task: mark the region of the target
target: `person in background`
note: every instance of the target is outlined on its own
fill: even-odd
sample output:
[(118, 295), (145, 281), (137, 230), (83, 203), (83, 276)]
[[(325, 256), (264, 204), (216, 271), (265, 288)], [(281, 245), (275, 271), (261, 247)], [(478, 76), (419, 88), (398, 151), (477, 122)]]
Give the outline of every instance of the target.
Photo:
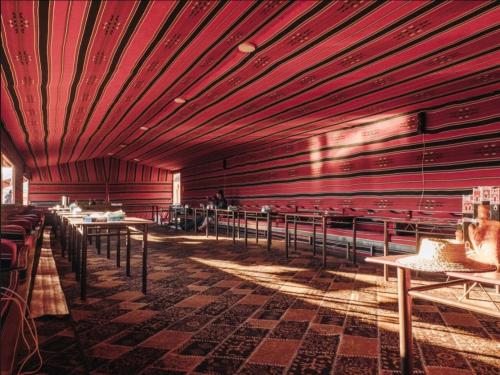
[(475, 260), (481, 262), (500, 266), (500, 222), (492, 220), (490, 220), (490, 206), (483, 204), (478, 206), (476, 224), (469, 225), (468, 230), (468, 236), (473, 251), (468, 255)]
[[(216, 194), (212, 199), (208, 199), (209, 204), (207, 207), (211, 208), (210, 207), (210, 202), (213, 209), (227, 209), (228, 205), (228, 203), (226, 199), (222, 190), (218, 190)], [(212, 222), (213, 222), (213, 217), (208, 215), (206, 216), (201, 226), (198, 227), (198, 230), (201, 231), (205, 230), (207, 225)]]

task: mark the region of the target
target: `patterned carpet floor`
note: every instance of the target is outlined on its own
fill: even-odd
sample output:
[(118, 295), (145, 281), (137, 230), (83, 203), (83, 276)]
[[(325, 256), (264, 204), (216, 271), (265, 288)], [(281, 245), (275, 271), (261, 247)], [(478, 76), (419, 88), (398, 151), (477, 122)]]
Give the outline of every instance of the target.
[[(41, 372), (52, 374), (257, 374), (399, 374), (399, 350), (396, 287), (394, 276), (388, 284), (383, 283), (381, 268), (363, 262), (357, 267), (345, 265), (343, 260), (330, 257), (328, 269), (322, 269), (319, 255), (315, 257), (305, 248), (286, 260), (278, 242), (268, 254), (264, 246), (233, 245), (231, 241), (185, 235), (154, 227), (150, 233), (149, 288), (146, 297), (141, 292), (141, 256), (138, 238), (132, 241), (132, 277), (125, 277), (125, 268), (116, 268), (112, 243), (112, 260), (97, 254), (93, 246), (89, 249), (88, 298), (84, 304), (79, 298), (79, 286), (66, 258), (62, 258), (57, 242), (53, 240), (52, 245), (63, 288), (71, 314), (68, 318), (45, 317), (36, 320), (44, 364)], [(493, 318), (416, 299), (414, 307), (415, 374), (498, 374), (500, 366), (500, 323)], [(441, 293), (451, 295), (459, 293), (460, 289), (449, 288)], [(482, 297), (478, 292), (472, 298)]]

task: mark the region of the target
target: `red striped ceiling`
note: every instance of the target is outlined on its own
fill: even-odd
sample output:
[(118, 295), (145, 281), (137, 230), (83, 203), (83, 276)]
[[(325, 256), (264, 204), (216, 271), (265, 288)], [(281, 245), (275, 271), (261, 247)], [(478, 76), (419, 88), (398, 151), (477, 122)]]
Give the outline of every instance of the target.
[[(235, 1), (227, 2), (205, 1), (120, 1), (68, 2), (2, 1), (1, 120), (29, 167), (39, 169), (58, 164), (110, 156), (175, 170), (203, 157), (239, 154), (244, 150), (313, 135), (376, 118), (407, 114), (473, 95), (491, 94), (499, 89), (500, 67), (499, 2), (478, 1), (430, 2), (426, 1), (351, 1)], [(240, 42), (252, 42), (258, 49), (248, 55), (237, 51)], [(173, 103), (178, 96), (188, 100), (183, 104)]]

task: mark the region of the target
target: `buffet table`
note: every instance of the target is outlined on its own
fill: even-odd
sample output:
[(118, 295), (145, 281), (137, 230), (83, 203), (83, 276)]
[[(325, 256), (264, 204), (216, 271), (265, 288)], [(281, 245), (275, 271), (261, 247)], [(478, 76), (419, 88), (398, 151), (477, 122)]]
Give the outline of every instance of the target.
[[(121, 229), (125, 229), (127, 234), (126, 259), (126, 274), (130, 277), (130, 258), (131, 254), (130, 237), (131, 231), (142, 234), (142, 291), (145, 295), (147, 291), (147, 262), (148, 240), (148, 228), (152, 221), (144, 219), (132, 217), (127, 217), (119, 221), (93, 222), (88, 222), (83, 220), (83, 213), (75, 215), (65, 215), (66, 225), (69, 231), (68, 253), (75, 267), (76, 275), (81, 285), (81, 296), (82, 300), (86, 299), (87, 283), (87, 269), (88, 243), (90, 238), (96, 237), (96, 247), (100, 250), (100, 242), (99, 238), (103, 235), (100, 231), (105, 230), (105, 235), (108, 239), (114, 229), (116, 231), (119, 239)], [(120, 255), (117, 249), (117, 266), (120, 267)], [(62, 234), (63, 238), (67, 235), (65, 229)], [(109, 240), (108, 242), (108, 259), (109, 257)], [(118, 241), (118, 249), (120, 245)]]

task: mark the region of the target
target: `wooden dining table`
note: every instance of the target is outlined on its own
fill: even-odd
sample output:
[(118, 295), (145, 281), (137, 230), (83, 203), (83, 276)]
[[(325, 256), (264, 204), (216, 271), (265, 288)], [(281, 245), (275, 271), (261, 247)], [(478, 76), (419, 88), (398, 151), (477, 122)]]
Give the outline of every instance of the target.
[[(105, 229), (108, 234), (112, 229), (119, 230), (126, 228), (129, 237), (131, 228), (136, 233), (142, 233), (142, 293), (147, 294), (147, 270), (148, 248), (148, 226), (154, 222), (146, 219), (131, 217), (126, 217), (122, 220), (117, 221), (95, 222), (90, 222), (84, 221), (81, 215), (73, 217), (67, 217), (68, 224), (78, 232), (80, 236), (71, 236), (69, 240), (74, 242), (70, 245), (72, 249), (76, 249), (76, 253), (82, 255), (77, 263), (79, 273), (80, 289), (81, 299), (85, 301), (87, 292), (87, 270), (88, 248), (88, 241), (90, 236), (95, 236), (96, 238), (101, 235), (95, 231)], [(130, 260), (131, 254), (130, 241), (128, 241), (126, 256), (126, 274), (130, 277)], [(117, 264), (119, 267), (119, 255), (117, 252)], [(90, 233), (93, 228), (94, 233)]]
[[(367, 262), (387, 266), (397, 267), (398, 314), (399, 318), (400, 356), (401, 370), (401, 374), (408, 375), (413, 373), (413, 355), (412, 324), (412, 298), (418, 298), (441, 304), (487, 315), (493, 316), (500, 319), (500, 311), (489, 309), (482, 306), (453, 300), (434, 295), (430, 295), (423, 292), (458, 285), (462, 285), (469, 280), (480, 281), (480, 274), (484, 272), (485, 275), (496, 269), (492, 264), (491, 269), (481, 270), (481, 273), (448, 272), (439, 272), (452, 277), (459, 277), (458, 279), (434, 283), (427, 285), (411, 287), (411, 269), (398, 262), (398, 260), (412, 255), (390, 255), (388, 256), (376, 256), (364, 258)], [(490, 278), (491, 283), (496, 285), (500, 284), (500, 278)]]

